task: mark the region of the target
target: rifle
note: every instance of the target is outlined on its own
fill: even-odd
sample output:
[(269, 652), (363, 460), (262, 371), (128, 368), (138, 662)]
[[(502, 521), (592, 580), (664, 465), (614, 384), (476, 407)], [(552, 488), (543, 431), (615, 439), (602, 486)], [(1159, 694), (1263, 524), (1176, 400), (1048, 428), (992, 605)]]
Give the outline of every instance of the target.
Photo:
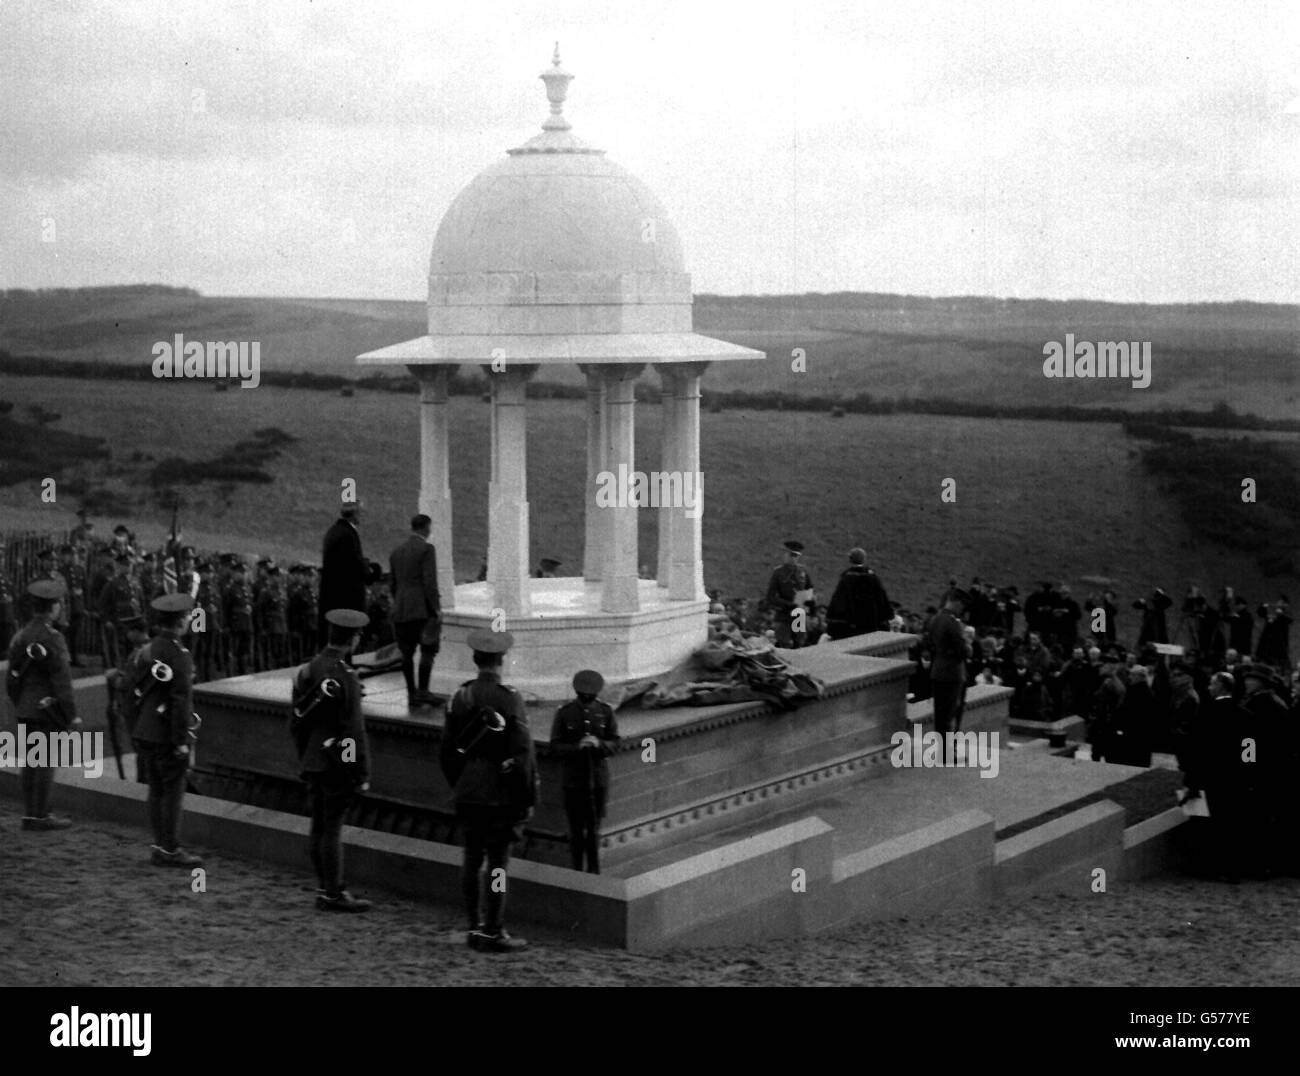
[(108, 685), (108, 697), (106, 713), (106, 724), (119, 778), (125, 781), (125, 776), (116, 724), (120, 694), (110, 681)]

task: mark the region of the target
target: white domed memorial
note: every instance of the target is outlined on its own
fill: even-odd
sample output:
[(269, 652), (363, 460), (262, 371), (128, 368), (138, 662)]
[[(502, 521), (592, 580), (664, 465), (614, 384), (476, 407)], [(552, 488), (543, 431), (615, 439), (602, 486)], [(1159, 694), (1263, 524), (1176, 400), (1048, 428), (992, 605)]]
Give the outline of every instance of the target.
[[(692, 290), (677, 234), (659, 200), (644, 184), (575, 135), (562, 111), (572, 76), (562, 68), (557, 47), (551, 68), (541, 74), (551, 107), (541, 132), (478, 175), (451, 203), (434, 237), (429, 276), (428, 335), (358, 356), (360, 365), (405, 365), (420, 382), (421, 436), (420, 511), (432, 516), (444, 609), (442, 650), (434, 688), (441, 691), (474, 674), (464, 639), (471, 630), (504, 625), (515, 635), (506, 680), (545, 699), (567, 697), (572, 672), (590, 666), (614, 682), (662, 674), (706, 641), (708, 620), (702, 568), (699, 409), (701, 378), (710, 362), (763, 359), (764, 353), (693, 333)], [(527, 384), (542, 366), (578, 365), (587, 382), (587, 485), (582, 576), (530, 579), (526, 444)], [(480, 365), (491, 386), (491, 463), (487, 581), (455, 586), (448, 446), (448, 382), (458, 365)], [(600, 475), (634, 475), (634, 384), (648, 364), (654, 364), (662, 385), (662, 457), (657, 467), (681, 492), (674, 507), (638, 508), (636, 497), (618, 496), (612, 506)], [(659, 511), (658, 578), (639, 580), (637, 511)]]

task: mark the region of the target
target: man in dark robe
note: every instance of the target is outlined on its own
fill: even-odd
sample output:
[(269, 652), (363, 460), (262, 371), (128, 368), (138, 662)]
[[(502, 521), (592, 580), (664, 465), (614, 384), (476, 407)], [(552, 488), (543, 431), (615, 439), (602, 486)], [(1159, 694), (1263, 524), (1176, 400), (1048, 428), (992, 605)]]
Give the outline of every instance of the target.
[(832, 639), (840, 639), (885, 629), (892, 615), (892, 610), (884, 587), (876, 574), (866, 564), (866, 552), (859, 547), (849, 551), (849, 567), (842, 573), (828, 607), (828, 620), (827, 631)]
[(318, 630), (320, 638), (326, 638), (329, 633), (324, 614), (334, 609), (364, 610), (367, 603), (368, 563), (363, 553), (358, 528), (361, 512), (361, 503), (343, 504), (339, 519), (326, 532), (323, 543), (318, 610)]

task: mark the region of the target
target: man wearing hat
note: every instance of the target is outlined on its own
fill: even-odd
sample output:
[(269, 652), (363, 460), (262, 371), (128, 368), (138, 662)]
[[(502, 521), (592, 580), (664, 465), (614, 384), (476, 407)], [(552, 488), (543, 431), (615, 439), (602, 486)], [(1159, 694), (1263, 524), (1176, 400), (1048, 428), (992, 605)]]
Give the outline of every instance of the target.
[(930, 677), (933, 697), (934, 729), (942, 738), (944, 760), (946, 764), (947, 732), (959, 730), (966, 679), (966, 662), (972, 655), (972, 648), (965, 635), (960, 617), (967, 600), (967, 594), (959, 588), (951, 588), (946, 596), (943, 608), (931, 618), (925, 630), (925, 645), (931, 657)]
[(333, 609), (325, 615), (328, 628), (325, 648), (298, 672), (293, 687), (293, 718), (290, 728), (299, 757), (302, 778), (308, 785), (311, 808), (310, 855), (319, 882), (316, 903), (318, 910), (351, 913), (366, 912), (372, 902), (354, 897), (344, 887), (342, 829), (346, 812), (357, 794), (369, 789), (369, 749), (362, 708), (363, 688), (347, 659), (359, 641), (369, 617), (358, 609)]
[(1270, 845), (1274, 870), (1293, 871), (1296, 866), (1295, 838), (1296, 814), (1294, 781), (1297, 762), (1297, 733), (1291, 723), (1285, 699), (1285, 688), (1270, 666), (1256, 662), (1244, 665), (1239, 672), (1244, 684), (1243, 708), (1250, 716), (1250, 725), (1257, 737), (1256, 754), (1265, 826), (1278, 837)]
[(288, 663), (288, 631), (287, 596), (280, 568), (273, 560), (267, 560), (265, 567), (265, 573), (260, 591), (255, 598), (255, 620), (263, 664), (267, 668), (280, 668)]
[(556, 578), (556, 572), (563, 562), (555, 558), (545, 557), (540, 560), (538, 568), (534, 572), (534, 578)]
[(130, 553), (123, 550), (116, 552), (114, 560), (115, 574), (101, 589), (99, 601), (99, 613), (101, 622), (106, 628), (106, 641), (111, 651), (108, 657), (112, 665), (118, 664), (125, 655), (127, 646), (123, 621), (130, 618), (144, 615), (144, 605), (141, 587), (131, 576), (132, 559)]
[[(433, 664), (440, 647), (440, 594), (437, 581), (437, 561), (435, 547), (430, 543), (431, 519), (427, 514), (417, 514), (411, 520), (411, 531), (406, 540), (390, 553), (390, 583), (393, 599), (391, 617), (397, 644), (402, 656), (402, 669), (407, 691), (409, 709), (431, 705), (433, 700), (428, 690)], [(417, 647), (421, 653), (417, 681), (414, 657)]]
[(776, 646), (786, 648), (797, 648), (806, 645), (807, 633), (803, 626), (795, 624), (796, 611), (806, 605), (812, 598), (813, 583), (809, 574), (801, 563), (804, 547), (800, 541), (785, 541), (783, 563), (772, 572), (766, 598), (767, 605), (773, 611)]
[(339, 518), (327, 531), (323, 540), (319, 596), (320, 634), (324, 638), (328, 629), (323, 615), (334, 608), (348, 608), (363, 611), (367, 604), (367, 588), (369, 565), (363, 553), (358, 527), (362, 515), (360, 502), (342, 504)]
[[(508, 952), (526, 948), (527, 942), (509, 935), (504, 927), (506, 877), (511, 843), (521, 838), (522, 823), (529, 817), (536, 802), (538, 780), (533, 743), (521, 695), (500, 682), (504, 655), (514, 642), (510, 632), (472, 631), (467, 640), (479, 672), (477, 678), (462, 685), (450, 701), (439, 756), (464, 833), (463, 891), (469, 927), (467, 942), (471, 948), (492, 952)], [(487, 859), (486, 918), (480, 920), (480, 868)]]
[(573, 870), (583, 871), (585, 858), (587, 872), (598, 874), (599, 825), (604, 816), (609, 786), (608, 766), (605, 759), (617, 749), (619, 736), (613, 708), (597, 698), (604, 685), (602, 675), (592, 670), (581, 670), (573, 678), (573, 687), (577, 697), (556, 710), (550, 737), (551, 750), (561, 761), (563, 794), (567, 818)]
[(224, 591), (223, 622), (226, 629), (230, 652), (229, 668), (236, 675), (245, 675), (248, 671), (249, 658), (252, 647), (254, 624), (254, 608), (252, 590), (247, 577), (247, 566), (242, 560), (235, 560), (232, 566), (232, 576)]
[[(27, 589), (31, 610), (30, 620), (17, 632), (8, 649), (9, 672), (7, 685), (18, 723), (28, 735), (39, 732), (47, 744), (52, 734), (80, 726), (71, 680), (68, 649), (64, 638), (54, 625), (59, 616), (64, 590), (58, 583), (48, 579), (33, 581)], [(48, 757), (44, 765), (24, 765), (21, 776), (24, 807), (22, 829), (33, 831), (47, 831), (67, 828), (71, 823), (50, 813), (49, 806), (55, 771)]]
[(132, 734), (144, 780), (148, 787), (148, 814), (155, 842), (150, 859), (155, 866), (191, 868), (203, 865), (200, 857), (185, 852), (179, 842), (186, 780), (198, 726), (192, 698), (193, 660), (181, 640), (188, 630), (193, 601), (187, 594), (160, 595), (151, 602), (158, 634), (148, 643), (138, 649), (130, 675), (134, 716)]
[(85, 612), (86, 572), (84, 566), (79, 563), (72, 544), (64, 544), (59, 549), (59, 572), (67, 586), (67, 607), (65, 617), (68, 626), (67, 639), (72, 659), (71, 663), (73, 667), (80, 667), (82, 663), (78, 660), (78, 644), (81, 638), (81, 629)]
[(859, 547), (848, 552), (849, 566), (842, 573), (828, 607), (828, 633), (832, 639), (840, 639), (886, 629), (893, 611), (883, 585), (876, 574), (866, 564), (866, 552)]

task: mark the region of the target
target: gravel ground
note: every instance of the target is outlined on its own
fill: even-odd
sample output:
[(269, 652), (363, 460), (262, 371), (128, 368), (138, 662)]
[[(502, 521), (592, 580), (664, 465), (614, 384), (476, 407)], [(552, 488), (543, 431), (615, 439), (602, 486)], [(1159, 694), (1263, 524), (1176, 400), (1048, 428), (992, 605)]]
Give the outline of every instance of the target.
[(208, 855), (206, 893), (191, 893), (189, 874), (151, 868), (142, 830), (90, 820), (54, 835), (20, 832), (18, 805), (4, 800), (0, 815), (0, 985), (483, 985), (1023, 985), (1176, 985), (1231, 986), (1300, 984), (1300, 881), (1289, 879), (1228, 885), (1177, 876), (1087, 897), (1043, 896), (1009, 907), (868, 924), (815, 939), (646, 955), (577, 946), (558, 938), (535, 937), (530, 951), (503, 957), (474, 953), (464, 947), (457, 910), (366, 891), (379, 904), (368, 916), (330, 916), (314, 911), (311, 875)]

